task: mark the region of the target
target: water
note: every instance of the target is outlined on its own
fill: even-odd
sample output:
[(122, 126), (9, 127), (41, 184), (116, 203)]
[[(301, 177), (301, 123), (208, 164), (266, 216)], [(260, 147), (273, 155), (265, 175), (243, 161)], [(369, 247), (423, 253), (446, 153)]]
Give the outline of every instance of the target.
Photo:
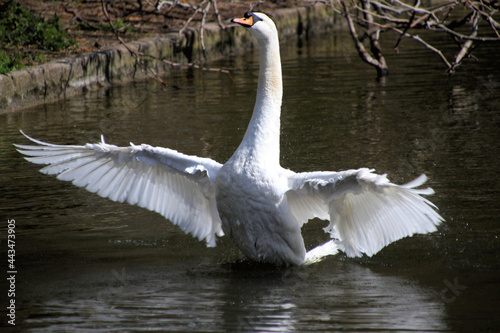
[[(253, 107), (257, 75), (255, 54), (217, 62), (215, 66), (233, 67), (234, 83), (226, 75), (180, 71), (165, 79), (182, 89), (165, 88), (151, 81), (115, 87), (52, 104), (41, 105), (15, 113), (0, 115), (1, 267), (6, 273), (7, 251), (6, 236), (8, 219), (16, 220), (16, 328), (26, 331), (224, 331), (239, 332), (370, 331), (496, 331), (500, 329), (499, 203), (500, 193), (498, 170), (500, 159), (500, 62), (492, 45), (479, 50), (480, 63), (471, 61), (450, 78), (445, 75), (438, 58), (406, 41), (403, 55), (388, 57), (392, 73), (383, 83), (375, 80), (375, 71), (359, 61), (348, 38), (336, 35), (325, 39), (317, 39), (298, 47), (293, 41), (282, 46), (285, 95), (282, 120), (282, 165), (295, 171), (334, 170), (372, 166), (398, 184), (408, 181), (425, 172), (437, 194), (431, 198), (447, 221), (436, 233), (405, 239), (391, 245), (372, 258), (349, 259), (341, 254), (309, 267), (277, 268), (246, 262), (228, 239), (222, 238), (215, 249), (209, 249), (154, 213), (124, 204), (111, 202), (37, 172), (38, 167), (23, 160), (11, 144), (27, 142), (18, 132), (19, 128), (35, 138), (66, 145), (98, 141), (103, 133), (107, 142), (120, 145), (147, 143), (176, 149), (185, 153), (211, 157), (221, 162), (228, 159), (242, 138)], [(328, 239), (321, 229), (326, 223), (313, 220), (302, 228), (308, 249)], [(2, 277), (1, 308), (5, 310), (8, 286)], [(5, 312), (0, 322), (7, 327)]]

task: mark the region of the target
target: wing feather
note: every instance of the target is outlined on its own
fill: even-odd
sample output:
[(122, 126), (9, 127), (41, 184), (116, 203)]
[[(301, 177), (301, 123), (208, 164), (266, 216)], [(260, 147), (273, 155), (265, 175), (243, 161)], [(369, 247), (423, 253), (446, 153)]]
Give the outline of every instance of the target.
[(337, 247), (345, 252), (349, 257), (360, 256), (364, 253), (370, 257), (387, 245), (399, 239), (418, 233), (434, 232), (443, 219), (436, 211), (437, 207), (421, 195), (429, 195), (435, 192), (430, 188), (421, 189), (415, 188), (424, 184), (427, 178), (423, 175), (404, 185), (399, 186), (390, 182), (385, 175), (377, 175), (372, 170), (365, 168), (340, 172), (315, 172), (295, 174), (289, 177), (290, 189), (287, 194), (290, 210), (301, 223), (314, 216), (323, 216), (327, 212), (330, 223), (325, 229), (336, 241)]
[(31, 138), (24, 134), (30, 140), (39, 145), (16, 145), (19, 151), (27, 156), (27, 160), (36, 164), (46, 164), (40, 171), (50, 175), (57, 175), (58, 179), (71, 182), (75, 185), (114, 201), (137, 205), (159, 213), (179, 226), (184, 231), (191, 234), (201, 240), (206, 239), (208, 246), (215, 246), (215, 235), (222, 235), (221, 223), (215, 204), (215, 189), (213, 183), (221, 165), (211, 159), (185, 155), (169, 149), (152, 147), (148, 145), (121, 147), (110, 145), (104, 142), (82, 146), (70, 145), (54, 145)]

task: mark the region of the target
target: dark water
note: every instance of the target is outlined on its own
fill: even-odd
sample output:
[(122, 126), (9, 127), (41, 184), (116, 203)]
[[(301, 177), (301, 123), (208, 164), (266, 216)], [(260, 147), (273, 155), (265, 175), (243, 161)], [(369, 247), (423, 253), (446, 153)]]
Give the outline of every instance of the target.
[[(305, 43), (300, 49), (293, 41), (282, 46), (285, 91), (282, 121), (282, 164), (296, 171), (333, 170), (372, 166), (398, 184), (425, 173), (436, 193), (432, 198), (447, 221), (436, 233), (397, 241), (372, 258), (349, 259), (340, 254), (310, 267), (278, 268), (247, 263), (228, 239), (220, 239), (216, 248), (210, 250), (155, 213), (124, 204), (117, 204), (37, 172), (38, 167), (27, 162), (14, 150), (12, 143), (27, 143), (17, 130), (46, 141), (63, 144), (95, 143), (103, 133), (107, 142), (120, 145), (150, 143), (225, 162), (241, 140), (253, 107), (257, 76), (255, 56), (238, 57), (214, 65), (242, 69), (233, 71), (234, 83), (226, 75), (180, 71), (165, 79), (183, 89), (165, 88), (154, 82), (133, 83), (10, 114), (0, 114), (0, 150), (1, 282), (0, 299), (2, 312), (13, 298), (16, 303), (16, 329), (24, 331), (229, 331), (233, 332), (374, 331), (500, 331), (500, 181), (498, 175), (500, 160), (500, 62), (498, 45), (479, 49), (479, 61), (472, 60), (450, 79), (436, 57), (406, 41), (403, 54), (388, 59), (392, 73), (384, 82), (375, 81), (375, 71), (359, 61), (348, 38), (337, 36)], [(10, 286), (5, 284), (8, 268), (7, 221), (15, 219), (16, 280), (14, 297), (6, 297)], [(322, 221), (311, 221), (303, 231), (308, 248), (326, 240)], [(8, 318), (4, 311), (0, 322), (6, 327)]]

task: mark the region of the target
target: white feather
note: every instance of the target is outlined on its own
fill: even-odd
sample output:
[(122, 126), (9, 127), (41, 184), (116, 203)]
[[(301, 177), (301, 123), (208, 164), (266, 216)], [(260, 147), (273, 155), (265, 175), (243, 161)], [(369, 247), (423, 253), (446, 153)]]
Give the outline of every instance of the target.
[[(420, 196), (422, 191), (413, 187), (422, 185), (426, 178), (420, 177), (410, 183), (400, 186), (390, 183), (384, 175), (377, 175), (367, 168), (336, 173), (326, 173), (322, 172), (297, 174), (292, 177), (291, 187), (293, 192), (286, 193), (289, 197), (298, 195), (305, 197), (301, 200), (295, 199), (290, 201), (291, 205), (313, 201), (314, 205), (309, 205), (306, 210), (313, 212), (315, 205), (324, 204), (330, 215), (330, 225), (324, 230), (330, 232), (340, 250), (344, 251), (349, 257), (358, 256), (364, 254), (371, 256), (387, 245), (399, 239), (418, 233), (434, 232), (443, 219), (435, 210), (435, 206), (428, 200)], [(296, 218), (303, 218), (304, 213), (299, 214), (295, 213)], [(292, 213), (301, 209), (295, 207), (291, 207)]]
[(205, 187), (211, 187), (221, 165), (209, 159), (186, 155), (167, 149), (154, 148), (148, 145), (134, 146), (122, 148), (105, 144), (103, 137), (100, 144), (88, 144), (84, 146), (71, 146), (55, 145), (36, 140), (25, 135), (29, 139), (41, 146), (17, 145), (19, 151), (28, 156), (27, 160), (37, 164), (49, 164), (40, 171), (52, 175), (57, 175), (58, 179), (71, 182), (75, 185), (115, 201), (135, 204), (161, 214), (179, 226), (185, 231), (200, 239), (205, 239), (210, 246), (215, 246), (215, 235), (222, 235), (219, 215), (212, 211), (216, 206), (210, 202), (215, 200), (215, 190), (210, 191)]

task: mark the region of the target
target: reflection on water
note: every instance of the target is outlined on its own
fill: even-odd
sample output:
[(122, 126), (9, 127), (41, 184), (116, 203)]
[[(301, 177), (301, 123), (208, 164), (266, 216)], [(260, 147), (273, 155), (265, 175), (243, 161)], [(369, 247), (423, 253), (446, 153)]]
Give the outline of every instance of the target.
[[(439, 65), (418, 49), (388, 59), (393, 73), (383, 82), (374, 81), (374, 71), (359, 61), (347, 37), (333, 36), (298, 48), (292, 43), (283, 47), (284, 93), (282, 132), (282, 164), (296, 171), (335, 170), (371, 166), (400, 184), (426, 172), (437, 194), (432, 198), (447, 221), (437, 233), (401, 240), (371, 258), (347, 259), (342, 254), (310, 267), (279, 269), (246, 262), (228, 239), (220, 239), (215, 249), (209, 249), (154, 213), (135, 207), (111, 202), (37, 172), (38, 167), (25, 162), (11, 144), (26, 142), (18, 130), (46, 141), (64, 144), (95, 142), (104, 134), (107, 142), (120, 145), (147, 143), (224, 161), (228, 159), (243, 137), (254, 103), (257, 75), (255, 54), (224, 61), (222, 65), (246, 70), (233, 72), (234, 82), (224, 75), (180, 71), (165, 79), (183, 88), (175, 91), (152, 82), (134, 83), (11, 114), (0, 114), (0, 207), (2, 219), (16, 219), (18, 279), (17, 306), (17, 327), (34, 331), (133, 331), (137, 330), (186, 331), (358, 331), (369, 330), (422, 331), (499, 330), (500, 324), (497, 311), (500, 306), (499, 213), (500, 187), (497, 167), (500, 163), (500, 65), (492, 48), (479, 55), (489, 60), (466, 65), (452, 78), (443, 75)], [(322, 221), (312, 221), (302, 228), (308, 249), (326, 240)], [(2, 241), (0, 252), (4, 263), (7, 249)], [(1, 234), (4, 240), (6, 225), (0, 225)]]
[[(86, 289), (58, 283), (57, 289), (54, 282), (43, 283), (43, 287), (49, 290), (58, 289), (59, 297), (46, 301), (42, 306), (31, 309), (39, 314), (25, 320), (28, 327), (41, 327), (45, 330), (58, 331), (126, 326), (128, 330), (140, 330), (146, 327), (166, 331), (198, 330), (203, 331), (256, 332), (301, 332), (313, 330), (385, 330), (448, 330), (444, 320), (444, 304), (431, 292), (406, 279), (373, 273), (370, 269), (355, 264), (330, 260), (324, 267), (318, 267), (279, 269), (247, 263), (216, 265), (216, 267), (204, 265), (176, 270), (149, 266), (141, 268), (110, 270), (108, 276), (81, 274), (72, 283), (86, 285)], [(109, 285), (87, 286), (86, 281), (104, 281)], [(339, 274), (331, 275), (332, 270), (338, 270)]]

